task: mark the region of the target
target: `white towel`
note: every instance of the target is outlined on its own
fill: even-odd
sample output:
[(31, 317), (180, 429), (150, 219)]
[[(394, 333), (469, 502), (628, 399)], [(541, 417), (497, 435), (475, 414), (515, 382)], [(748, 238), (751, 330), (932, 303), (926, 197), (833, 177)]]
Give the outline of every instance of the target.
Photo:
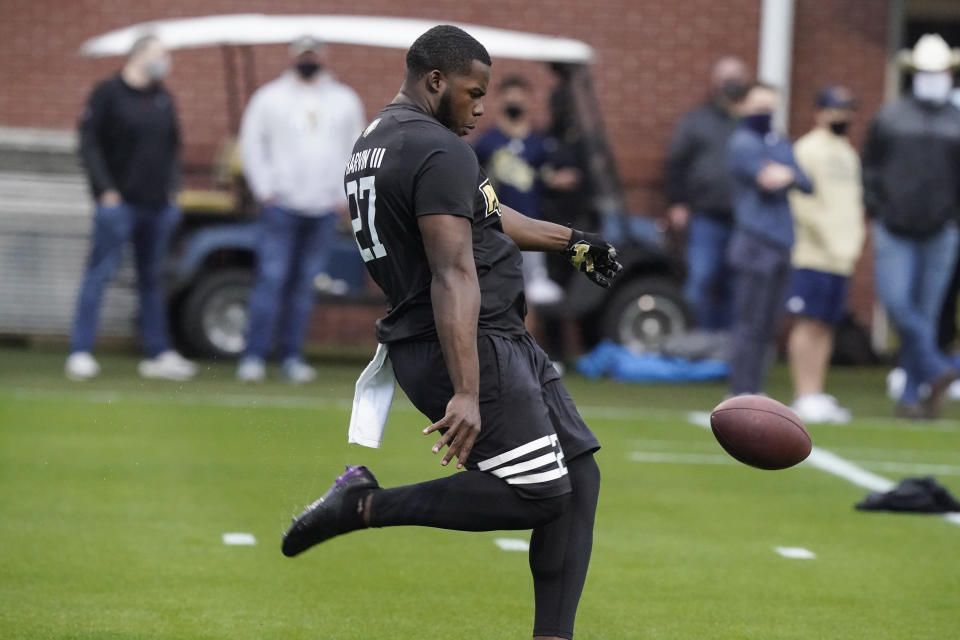
[(396, 380), (389, 357), (387, 344), (379, 344), (374, 357), (361, 374), (356, 383), (348, 436), (349, 443), (375, 448), (380, 448), (395, 389)]

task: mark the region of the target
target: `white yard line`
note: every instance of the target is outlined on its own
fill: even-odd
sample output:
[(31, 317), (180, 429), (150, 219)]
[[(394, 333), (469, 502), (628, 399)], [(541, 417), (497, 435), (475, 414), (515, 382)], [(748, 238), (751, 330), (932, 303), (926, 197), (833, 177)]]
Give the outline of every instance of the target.
[(495, 545), (504, 551), (513, 552), (525, 552), (529, 551), (529, 545), (528, 541), (522, 539), (506, 538), (496, 538), (494, 541)]
[(774, 547), (774, 551), (783, 557), (793, 559), (815, 559), (817, 554), (807, 549), (800, 547), (786, 547), (778, 546)]
[(252, 546), (256, 544), (256, 540), (253, 534), (242, 532), (230, 532), (222, 534), (222, 540), (225, 545), (234, 546)]
[[(130, 391), (90, 390), (78, 388), (74, 390), (52, 390), (16, 387), (0, 391), (0, 395), (7, 393), (18, 398), (37, 398), (53, 400), (77, 400), (108, 404), (124, 400), (180, 404), (187, 406), (217, 406), (235, 408), (327, 409), (333, 408), (350, 410), (352, 404), (351, 400), (281, 394), (227, 393), (203, 394), (189, 390), (166, 393), (147, 391)], [(686, 421), (709, 428), (709, 412), (681, 412), (663, 409), (652, 410), (602, 406), (582, 405), (577, 408), (584, 419), (639, 420), (666, 422)], [(871, 417), (858, 423), (836, 428), (849, 429), (887, 429), (946, 432), (960, 432), (960, 423), (944, 420), (920, 424), (911, 424), (889, 418)], [(405, 412), (417, 411), (400, 393), (391, 410)]]

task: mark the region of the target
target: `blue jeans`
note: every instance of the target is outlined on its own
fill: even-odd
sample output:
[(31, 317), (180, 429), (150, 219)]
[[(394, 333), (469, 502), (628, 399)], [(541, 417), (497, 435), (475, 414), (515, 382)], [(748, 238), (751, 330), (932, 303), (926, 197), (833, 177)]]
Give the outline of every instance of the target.
[(92, 244), (78, 298), (70, 346), (70, 353), (93, 351), (103, 291), (122, 260), (124, 249), (128, 241), (133, 240), (140, 302), (140, 328), (143, 351), (147, 357), (152, 358), (170, 348), (167, 327), (167, 318), (162, 279), (162, 270), (172, 234), (179, 221), (180, 212), (174, 205), (167, 205), (155, 208), (122, 203), (118, 206), (107, 207), (97, 204), (93, 223)]
[(269, 352), (279, 323), (279, 337), (280, 357), (284, 359), (300, 357), (314, 302), (314, 278), (326, 268), (336, 217), (333, 213), (321, 216), (302, 215), (290, 210), (271, 205), (263, 207), (260, 215), (258, 233), (256, 278), (249, 303), (245, 357), (265, 359)]
[(944, 296), (953, 272), (960, 235), (956, 226), (952, 224), (933, 236), (919, 239), (892, 233), (879, 222), (874, 222), (873, 231), (877, 293), (897, 329), (901, 344), (900, 363), (907, 373), (906, 387), (900, 401), (903, 404), (915, 404), (919, 398), (919, 387), (943, 374), (952, 365), (937, 347), (937, 334), (938, 320)]
[(694, 213), (691, 217), (688, 229), (686, 258), (688, 271), (684, 291), (685, 297), (695, 315), (699, 327), (710, 330), (720, 330), (729, 328), (733, 320), (733, 276), (726, 263), (726, 252), (733, 230), (732, 222), (725, 222), (703, 213)]

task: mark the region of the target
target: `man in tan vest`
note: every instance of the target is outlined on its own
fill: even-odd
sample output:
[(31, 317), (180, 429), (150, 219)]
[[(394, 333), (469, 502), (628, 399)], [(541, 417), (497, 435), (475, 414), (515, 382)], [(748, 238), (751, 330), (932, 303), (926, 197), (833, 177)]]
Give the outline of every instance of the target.
[(849, 410), (839, 406), (833, 397), (824, 393), (824, 382), (833, 347), (834, 328), (844, 316), (849, 278), (861, 253), (865, 235), (860, 162), (857, 153), (848, 140), (847, 133), (855, 105), (852, 94), (844, 87), (827, 87), (818, 93), (814, 128), (796, 142), (794, 149), (797, 162), (816, 187), (811, 195), (792, 190), (790, 196), (796, 239), (792, 256), (794, 270), (786, 310), (795, 317), (787, 344), (795, 393), (794, 411), (807, 423), (847, 423), (851, 416)]

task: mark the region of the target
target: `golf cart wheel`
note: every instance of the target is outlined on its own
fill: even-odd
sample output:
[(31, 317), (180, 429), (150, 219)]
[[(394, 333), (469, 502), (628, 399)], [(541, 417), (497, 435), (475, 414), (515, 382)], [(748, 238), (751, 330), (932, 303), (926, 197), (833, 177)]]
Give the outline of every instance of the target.
[(247, 310), (253, 279), (253, 271), (244, 269), (225, 269), (202, 275), (185, 298), (180, 319), (181, 334), (193, 354), (210, 357), (238, 357), (245, 347), (245, 331), (247, 323)]
[(669, 336), (686, 331), (691, 321), (689, 310), (679, 288), (670, 281), (659, 278), (643, 278), (625, 284), (616, 290), (603, 313), (601, 323), (603, 336), (636, 351), (658, 351)]

